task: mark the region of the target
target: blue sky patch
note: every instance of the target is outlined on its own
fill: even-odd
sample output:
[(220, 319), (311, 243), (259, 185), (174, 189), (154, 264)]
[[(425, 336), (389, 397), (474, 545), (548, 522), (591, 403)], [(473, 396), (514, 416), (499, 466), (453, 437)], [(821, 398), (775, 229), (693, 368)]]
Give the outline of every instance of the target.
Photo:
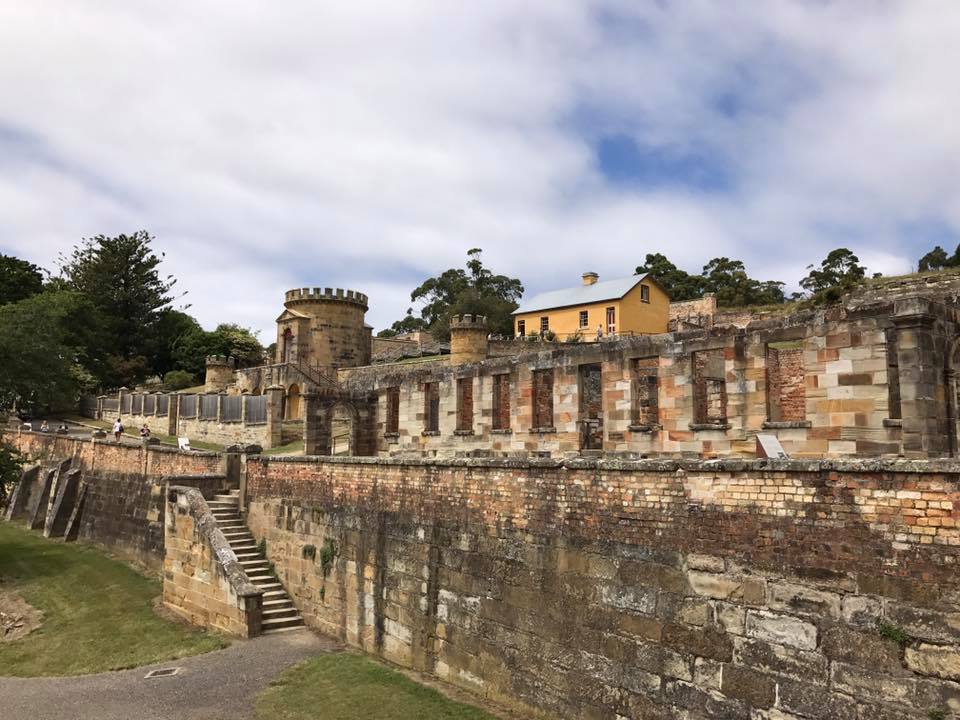
[(594, 145), (597, 165), (601, 173), (613, 184), (649, 189), (685, 187), (700, 191), (712, 192), (730, 190), (733, 183), (728, 167), (719, 155), (706, 150), (643, 145), (624, 133), (602, 136)]

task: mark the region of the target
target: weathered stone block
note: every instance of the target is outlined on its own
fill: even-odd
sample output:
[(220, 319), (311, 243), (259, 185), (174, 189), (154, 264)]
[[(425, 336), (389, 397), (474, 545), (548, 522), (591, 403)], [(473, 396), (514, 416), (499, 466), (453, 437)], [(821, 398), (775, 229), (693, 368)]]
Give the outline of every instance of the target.
[(829, 659), (870, 668), (897, 671), (901, 668), (900, 655), (900, 648), (894, 641), (882, 639), (876, 631), (869, 633), (857, 632), (841, 626), (836, 626), (825, 631), (822, 639), (821, 650)]
[(723, 669), (721, 689), (724, 695), (744, 701), (752, 708), (763, 709), (771, 707), (776, 700), (776, 692), (777, 684), (775, 680), (768, 676), (751, 669), (734, 664), (726, 664)]
[(856, 702), (852, 699), (829, 690), (824, 686), (790, 680), (781, 680), (778, 689), (778, 706), (789, 712), (808, 718), (819, 720), (849, 720), (855, 716), (856, 708)]
[(690, 628), (674, 623), (670, 623), (664, 627), (662, 643), (682, 653), (727, 662), (732, 659), (733, 646), (730, 637), (724, 633), (712, 628)]
[(918, 647), (906, 647), (905, 656), (906, 664), (909, 669), (919, 674), (953, 680), (960, 680), (960, 649), (956, 646), (939, 646), (922, 643)]
[(818, 652), (798, 650), (792, 647), (773, 644), (762, 641), (743, 638), (736, 638), (735, 642), (734, 659), (737, 663), (769, 673), (814, 683), (826, 684), (828, 680), (828, 659)]
[(817, 631), (816, 626), (793, 617), (764, 611), (752, 611), (747, 611), (746, 626), (746, 632), (747, 636), (783, 645), (787, 645), (804, 650), (814, 650), (817, 646)]
[(839, 594), (828, 592), (790, 583), (777, 582), (768, 584), (769, 604), (770, 609), (811, 616), (840, 618), (841, 613), (841, 598)]

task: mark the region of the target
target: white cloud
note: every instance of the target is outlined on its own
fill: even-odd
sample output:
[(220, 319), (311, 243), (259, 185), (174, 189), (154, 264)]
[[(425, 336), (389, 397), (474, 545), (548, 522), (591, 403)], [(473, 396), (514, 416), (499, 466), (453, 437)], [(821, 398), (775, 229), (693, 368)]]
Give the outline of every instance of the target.
[[(851, 246), (874, 271), (902, 272), (928, 247), (903, 240), (902, 224), (933, 219), (960, 230), (960, 129), (953, 73), (960, 64), (960, 7), (952, 0), (813, 2), (708, 0), (668, 3), (623, 0), (456, 3), (434, 2), (141, 3), (39, 0), (0, 6), (0, 248), (51, 267), (57, 254), (85, 236), (149, 228), (202, 323), (236, 321), (263, 329), (268, 340), (285, 288), (310, 285), (354, 287), (371, 295), (370, 323), (382, 327), (405, 312), (409, 292), (422, 278), (463, 262), (466, 248), (483, 247), (489, 266), (521, 277), (530, 292), (571, 283), (587, 268), (608, 277), (630, 273), (647, 252), (660, 251), (691, 270), (717, 254), (743, 258), (753, 274), (795, 282), (835, 245)], [(598, 172), (590, 142), (605, 131), (629, 134), (645, 145), (701, 150), (731, 178), (728, 191), (705, 193), (673, 183), (655, 187), (614, 187)]]

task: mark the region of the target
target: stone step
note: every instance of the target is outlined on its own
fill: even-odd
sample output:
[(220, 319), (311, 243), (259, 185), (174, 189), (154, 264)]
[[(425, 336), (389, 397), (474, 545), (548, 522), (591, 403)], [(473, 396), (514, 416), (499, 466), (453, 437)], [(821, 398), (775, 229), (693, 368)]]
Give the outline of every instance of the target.
[(271, 619), (269, 620), (275, 619), (295, 617), (299, 615), (297, 610), (292, 604), (288, 607), (264, 607), (262, 615), (264, 620)]
[(266, 591), (282, 591), (285, 595), (285, 591), (280, 583), (275, 581), (275, 582), (266, 583), (254, 582), (252, 580), (252, 584), (259, 589)]
[(237, 509), (238, 505), (237, 499), (232, 498), (229, 496), (215, 496), (214, 499), (207, 501), (208, 506), (212, 509), (216, 508), (219, 509), (229, 509), (233, 510)]
[(300, 615), (288, 618), (282, 618), (270, 619), (264, 618), (261, 624), (262, 631), (265, 633), (282, 628), (288, 628), (302, 626), (303, 624), (303, 619), (299, 616)]
[(260, 553), (254, 543), (247, 541), (240, 541), (238, 542), (231, 542), (229, 543), (235, 554), (243, 553), (244, 554), (252, 554), (256, 557), (262, 557), (262, 553)]
[(252, 573), (247, 573), (249, 581), (258, 586), (262, 583), (273, 583), (278, 582), (278, 579), (274, 576), (266, 572), (261, 572), (255, 571)]
[(303, 631), (304, 626), (301, 620), (301, 624), (287, 627), (276, 628), (266, 629), (262, 631), (262, 635), (288, 632)]
[(278, 594), (271, 595), (270, 599), (267, 599), (267, 593), (264, 594), (263, 606), (265, 610), (269, 608), (289, 607), (293, 607), (292, 601), (286, 595), (286, 593), (282, 593), (283, 597)]
[(271, 590), (263, 592), (263, 597), (265, 602), (269, 599), (270, 601), (274, 601), (282, 599), (289, 601), (286, 591), (282, 589), (278, 590)]
[(268, 566), (268, 562), (263, 559), (253, 559), (249, 560), (240, 560), (239, 563), (249, 575), (253, 571), (262, 569), (266, 570)]
[(234, 549), (238, 560), (247, 560), (262, 559), (263, 557), (261, 553), (255, 552), (237, 552), (236, 549), (231, 546), (231, 549)]

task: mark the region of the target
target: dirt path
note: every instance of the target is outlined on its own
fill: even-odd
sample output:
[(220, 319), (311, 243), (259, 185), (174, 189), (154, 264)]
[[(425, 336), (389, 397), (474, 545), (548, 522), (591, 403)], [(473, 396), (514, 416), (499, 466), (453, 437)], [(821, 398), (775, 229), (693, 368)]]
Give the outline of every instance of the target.
[[(252, 717), (254, 697), (283, 669), (312, 656), (339, 649), (334, 641), (321, 638), (304, 629), (235, 643), (225, 650), (132, 670), (75, 677), (19, 679), (0, 676), (0, 716), (7, 720), (239, 720)], [(180, 667), (175, 676), (147, 679), (143, 678), (151, 669)]]

